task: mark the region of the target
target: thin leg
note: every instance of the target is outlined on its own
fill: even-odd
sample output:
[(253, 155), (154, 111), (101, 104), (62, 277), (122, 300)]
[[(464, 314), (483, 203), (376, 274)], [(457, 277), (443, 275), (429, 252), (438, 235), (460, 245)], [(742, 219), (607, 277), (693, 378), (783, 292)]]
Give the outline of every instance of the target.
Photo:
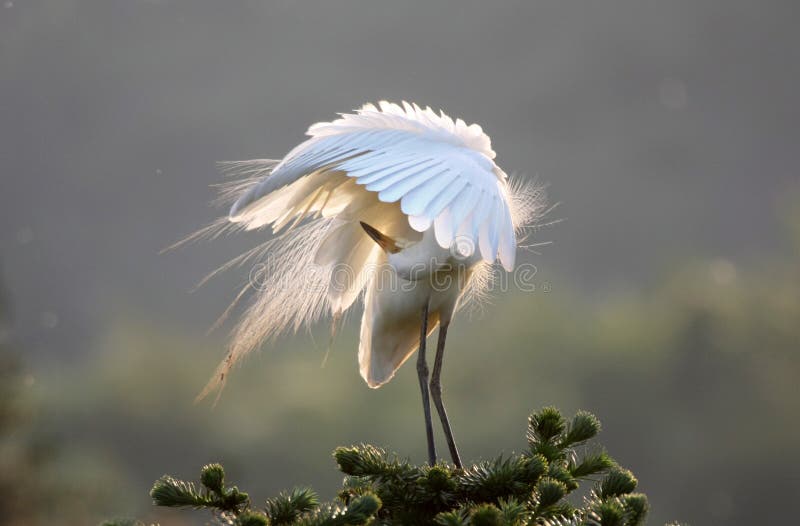
[(428, 385), (428, 375), (429, 373), (425, 355), (426, 351), (427, 326), (428, 318), (428, 307), (427, 302), (422, 311), (421, 328), (417, 364), (417, 369), (422, 397), (426, 431), (429, 464), (432, 466), (436, 464), (436, 455), (431, 415)]
[(443, 361), (443, 356), (448, 326), (449, 324), (440, 324), (436, 355), (430, 385), (431, 394), (438, 413), (440, 417), (443, 430), (452, 459), (455, 465), (459, 469), (463, 468), (460, 456), (453, 435), (442, 399), (441, 384), (440, 380)]

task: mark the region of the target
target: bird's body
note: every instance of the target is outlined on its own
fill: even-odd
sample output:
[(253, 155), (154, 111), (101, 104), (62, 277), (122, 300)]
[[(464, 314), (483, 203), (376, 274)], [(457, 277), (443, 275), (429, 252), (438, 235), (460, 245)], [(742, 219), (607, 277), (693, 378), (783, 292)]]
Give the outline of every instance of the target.
[[(284, 329), (297, 329), (329, 312), (336, 321), (363, 295), (364, 301), (358, 357), (361, 375), (371, 388), (384, 385), (419, 346), (423, 363), (425, 336), (441, 325), (434, 377), (438, 383), (445, 331), (467, 290), (480, 291), (491, 264), (498, 260), (507, 271), (514, 268), (518, 230), (540, 211), (537, 193), (511, 187), (505, 173), (496, 165), (489, 138), (480, 128), (415, 105), (382, 103), (377, 107), (369, 104), (332, 122), (318, 123), (308, 129), (310, 137), (279, 161), (257, 160), (232, 164), (235, 171), (248, 177), (225, 191), (233, 201), (227, 226), (249, 230), (270, 227), (277, 237), (239, 260), (265, 255), (269, 262), (254, 301), (235, 330), (228, 355), (201, 396), (223, 384), (231, 367), (245, 354)], [(428, 368), (417, 364), (427, 410), (427, 388), (421, 378)]]
[(388, 272), (384, 272), (374, 280), (366, 294), (364, 315), (361, 328), (359, 352), (360, 373), (370, 387), (377, 388), (390, 380), (396, 371), (415, 351), (419, 343), (420, 312), (427, 305), (428, 311), (428, 333), (432, 332), (440, 323), (450, 323), (460, 297), (468, 281), (473, 267), (479, 262), (473, 257), (463, 259), (452, 255), (449, 249), (443, 249), (435, 241), (430, 230), (423, 235), (423, 239), (394, 254), (388, 253)]

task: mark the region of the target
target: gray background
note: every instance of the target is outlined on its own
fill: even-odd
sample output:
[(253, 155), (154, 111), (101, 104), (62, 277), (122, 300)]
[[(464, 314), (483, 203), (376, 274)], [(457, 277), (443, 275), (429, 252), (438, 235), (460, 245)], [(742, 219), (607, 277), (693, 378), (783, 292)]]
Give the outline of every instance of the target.
[[(129, 316), (200, 334), (226, 305), (244, 274), (227, 275), (194, 295), (186, 293), (204, 273), (253, 244), (259, 236), (242, 236), (158, 256), (158, 250), (216, 217), (209, 185), (220, 181), (215, 161), (280, 156), (301, 140), (307, 125), (380, 99), (415, 101), (481, 124), (491, 137), (502, 168), (548, 182), (551, 201), (560, 203), (550, 218), (564, 220), (537, 233), (537, 241), (554, 241), (526, 259), (535, 262), (543, 278), (576, 295), (598, 300), (621, 291), (645, 291), (682, 261), (718, 257), (737, 265), (757, 267), (766, 253), (779, 257), (787, 252), (775, 205), (798, 181), (800, 53), (795, 1), (442, 1), (376, 1), (274, 2), (202, 0), (16, 0), (0, 5), (0, 266), (14, 321), (3, 334), (25, 348), (27, 362), (52, 369), (86, 361), (109, 324)], [(340, 349), (338, 358), (351, 361), (353, 349)], [(663, 518), (688, 518), (675, 509)], [(210, 458), (191, 458), (186, 465), (199, 465)]]

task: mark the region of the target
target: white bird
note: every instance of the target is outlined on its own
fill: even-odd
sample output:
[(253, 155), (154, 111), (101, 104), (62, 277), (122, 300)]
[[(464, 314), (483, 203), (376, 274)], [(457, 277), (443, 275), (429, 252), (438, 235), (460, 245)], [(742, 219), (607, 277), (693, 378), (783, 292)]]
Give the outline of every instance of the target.
[[(211, 226), (211, 230), (270, 228), (276, 236), (222, 268), (258, 260), (256, 279), (238, 294), (240, 298), (256, 284), (255, 298), (235, 328), (228, 353), (199, 398), (222, 387), (232, 366), (263, 342), (287, 330), (296, 330), (330, 313), (334, 334), (337, 322), (362, 296), (364, 304), (358, 358), (361, 376), (372, 389), (389, 382), (401, 365), (418, 349), (417, 368), (423, 401), (430, 464), (436, 461), (429, 396), (437, 409), (454, 465), (462, 466), (442, 400), (440, 379), (447, 330), (457, 309), (486, 288), (497, 260), (507, 272), (514, 269), (518, 234), (542, 213), (542, 190), (532, 185), (512, 185), (503, 170), (495, 164), (490, 140), (480, 126), (404, 102), (400, 105), (381, 101), (377, 106), (370, 104), (330, 122), (317, 123), (308, 128), (308, 138), (279, 161), (259, 160), (230, 163), (227, 169), (246, 178), (223, 186), (223, 198), (233, 201), (228, 217)], [(439, 336), (430, 383), (425, 353), (426, 337), (439, 326)]]

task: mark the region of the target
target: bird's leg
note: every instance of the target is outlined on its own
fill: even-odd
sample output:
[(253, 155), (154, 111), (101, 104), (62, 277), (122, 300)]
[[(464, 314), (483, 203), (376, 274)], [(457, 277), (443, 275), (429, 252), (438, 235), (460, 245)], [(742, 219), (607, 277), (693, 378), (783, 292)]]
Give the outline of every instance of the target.
[(421, 328), (417, 364), (417, 369), (422, 397), (423, 406), (425, 421), (428, 450), (428, 459), (431, 466), (435, 465), (436, 461), (436, 455), (431, 415), (428, 385), (428, 377), (429, 373), (425, 355), (426, 349), (427, 328), (428, 320), (428, 304), (427, 300), (422, 310)]
[(456, 468), (461, 469), (462, 464), (442, 399), (441, 384), (440, 380), (443, 361), (443, 356), (448, 326), (448, 323), (441, 323), (439, 330), (437, 348), (433, 370), (430, 382), (430, 389), (434, 404), (440, 417), (443, 430), (451, 456)]

